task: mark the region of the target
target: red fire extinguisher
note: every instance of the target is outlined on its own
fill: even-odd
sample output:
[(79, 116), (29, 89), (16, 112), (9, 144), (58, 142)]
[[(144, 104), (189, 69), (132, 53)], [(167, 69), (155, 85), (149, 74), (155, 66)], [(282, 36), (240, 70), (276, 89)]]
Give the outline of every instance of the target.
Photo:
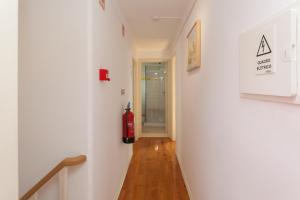
[(125, 110), (126, 112), (124, 113), (122, 118), (123, 122), (123, 142), (127, 144), (130, 144), (135, 142), (134, 127), (134, 115), (132, 111), (131, 113), (130, 103), (128, 103), (127, 108)]

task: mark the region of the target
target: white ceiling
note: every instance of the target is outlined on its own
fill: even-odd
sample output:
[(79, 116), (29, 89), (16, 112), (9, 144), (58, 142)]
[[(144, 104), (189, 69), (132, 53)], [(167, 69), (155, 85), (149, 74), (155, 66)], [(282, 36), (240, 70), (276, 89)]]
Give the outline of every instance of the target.
[[(187, 14), (190, 10), (194, 1), (195, 0), (119, 0), (123, 14), (134, 37), (135, 44), (138, 50), (159, 51), (166, 50), (175, 38), (183, 23)], [(153, 20), (153, 17), (179, 17), (181, 20), (161, 20), (157, 21)]]

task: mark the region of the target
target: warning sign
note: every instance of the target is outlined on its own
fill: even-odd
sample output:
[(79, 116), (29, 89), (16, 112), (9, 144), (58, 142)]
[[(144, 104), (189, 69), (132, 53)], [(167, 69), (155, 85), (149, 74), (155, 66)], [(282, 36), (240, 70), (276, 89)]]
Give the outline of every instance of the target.
[(260, 35), (259, 45), (258, 50), (256, 56), (256, 70), (255, 70), (257, 75), (271, 74), (274, 73), (273, 58), (273, 53), (272, 49), (273, 43), (273, 32), (271, 29), (270, 31), (266, 31), (262, 36), (262, 38)]
[(272, 51), (267, 40), (266, 39), (265, 35), (264, 34), (261, 40), (257, 54), (257, 57), (272, 53)]

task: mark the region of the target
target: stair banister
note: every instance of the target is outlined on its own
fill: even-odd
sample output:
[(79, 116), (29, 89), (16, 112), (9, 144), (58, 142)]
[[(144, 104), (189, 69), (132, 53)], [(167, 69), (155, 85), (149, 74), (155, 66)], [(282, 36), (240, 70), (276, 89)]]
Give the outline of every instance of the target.
[(67, 200), (68, 198), (68, 194), (67, 190), (68, 186), (68, 167), (70, 167), (80, 165), (86, 162), (87, 158), (85, 155), (81, 155), (76, 157), (67, 158), (62, 161), (55, 167), (44, 177), (35, 185), (25, 194), (19, 199), (22, 200), (38, 200), (38, 191), (50, 180), (56, 175), (58, 174), (59, 178), (60, 199), (61, 200)]

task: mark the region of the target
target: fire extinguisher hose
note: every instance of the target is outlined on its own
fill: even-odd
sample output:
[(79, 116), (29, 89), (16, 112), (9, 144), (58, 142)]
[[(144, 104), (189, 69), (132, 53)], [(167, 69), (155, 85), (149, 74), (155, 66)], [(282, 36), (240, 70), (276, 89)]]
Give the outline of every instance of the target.
[(127, 108), (126, 110), (126, 139), (127, 141), (129, 137), (128, 132), (128, 114), (129, 110)]

